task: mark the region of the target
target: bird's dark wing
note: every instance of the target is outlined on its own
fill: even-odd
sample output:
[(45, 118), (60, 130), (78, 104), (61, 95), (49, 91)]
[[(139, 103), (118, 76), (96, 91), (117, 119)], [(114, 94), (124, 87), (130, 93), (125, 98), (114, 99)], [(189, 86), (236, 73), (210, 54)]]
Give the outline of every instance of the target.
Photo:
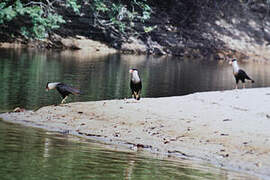
[(241, 69), (239, 69), (238, 74), (244, 76), (246, 76), (247, 75), (245, 71)]
[(57, 85), (57, 89), (62, 95), (62, 93), (67, 94), (72, 94), (77, 95), (75, 94), (80, 94), (80, 91), (65, 84), (61, 83)]
[(133, 95), (134, 91), (134, 86), (135, 86), (133, 82), (131, 80), (130, 82), (130, 88)]
[(245, 79), (252, 80), (247, 74), (244, 70), (240, 69), (239, 68), (238, 74), (239, 76)]
[(138, 85), (140, 87), (138, 87), (140, 91), (142, 88), (142, 82), (140, 81)]
[(142, 88), (142, 84), (141, 81), (138, 83), (133, 83), (131, 80), (130, 83), (130, 87), (133, 94), (134, 91), (138, 93)]

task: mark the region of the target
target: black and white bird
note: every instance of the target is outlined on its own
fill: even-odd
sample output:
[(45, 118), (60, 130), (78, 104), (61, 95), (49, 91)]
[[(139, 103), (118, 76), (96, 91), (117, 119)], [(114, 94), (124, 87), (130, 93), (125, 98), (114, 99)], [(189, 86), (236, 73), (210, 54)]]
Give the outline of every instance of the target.
[(131, 69), (129, 70), (130, 76), (130, 87), (132, 94), (132, 95), (136, 100), (140, 100), (140, 95), (142, 87), (142, 83), (137, 69)]
[(241, 80), (243, 84), (243, 88), (245, 88), (245, 81), (246, 79), (251, 81), (253, 84), (255, 81), (249, 77), (245, 71), (239, 68), (238, 64), (236, 59), (232, 59), (230, 62), (230, 65), (231, 63), (233, 68), (233, 72), (236, 82), (236, 89), (238, 88), (238, 84), (239, 80)]
[(60, 82), (48, 82), (46, 86), (46, 90), (48, 91), (54, 89), (56, 89), (61, 95), (63, 99), (60, 104), (65, 103), (65, 102), (67, 98), (70, 94), (77, 95), (81, 93), (80, 91), (65, 84)]

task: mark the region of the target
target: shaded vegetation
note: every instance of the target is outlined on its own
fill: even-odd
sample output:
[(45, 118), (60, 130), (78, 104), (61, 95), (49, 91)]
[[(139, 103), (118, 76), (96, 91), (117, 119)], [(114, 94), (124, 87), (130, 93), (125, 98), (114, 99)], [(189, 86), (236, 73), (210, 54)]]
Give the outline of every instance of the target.
[[(133, 29), (134, 21), (144, 22), (150, 18), (151, 12), (151, 8), (147, 5), (146, 0), (115, 1), (97, 0), (90, 1), (90, 0), (76, 2), (78, 0), (57, 0), (51, 1), (47, 0), (42, 1), (20, 0), (5, 0), (0, 3), (0, 24), (3, 29), (6, 29), (6, 32), (10, 32), (14, 35), (21, 35), (26, 38), (42, 39), (48, 37), (48, 34), (54, 30), (60, 28), (60, 25), (64, 23), (68, 23), (64, 18), (60, 11), (67, 11), (73, 15), (84, 16), (84, 15), (93, 17), (93, 21), (89, 24), (94, 27), (105, 30), (109, 30), (117, 36), (121, 36), (130, 33), (136, 33)], [(84, 11), (88, 11), (86, 15), (81, 10), (81, 6), (85, 6)], [(11, 29), (14, 23), (16, 23), (17, 28)], [(145, 27), (146, 31), (149, 32), (152, 28)]]
[[(43, 3), (42, 1), (38, 2), (34, 1), (21, 2), (20, 0), (15, 1), (4, 0), (4, 2), (0, 3), (0, 23), (2, 26), (2, 28), (8, 30), (14, 36), (18, 34), (22, 35), (26, 38), (33, 38), (42, 39), (48, 36), (48, 33), (54, 29), (59, 28), (61, 23), (65, 22), (62, 16), (57, 14), (54, 9), (51, 5)], [(16, 28), (12, 31), (10, 27), (12, 23), (16, 23)], [(69, 3), (67, 0), (67, 6)]]
[[(170, 54), (182, 56), (191, 50), (195, 50), (193, 54), (197, 54), (197, 49), (204, 57), (226, 47), (223, 41), (218, 38), (216, 32), (236, 38), (240, 38), (231, 32), (216, 24), (216, 21), (223, 20), (237, 30), (243, 31), (251, 37), (255, 37), (257, 43), (261, 43), (267, 35), (261, 38), (261, 33), (265, 33), (264, 29), (269, 28), (269, 20), (270, 0), (222, 0), (218, 1), (204, 0), (170, 0), (166, 1), (158, 0), (114, 0), (110, 1), (104, 0), (42, 0), (38, 1), (22, 0), (5, 0), (0, 3), (0, 41), (4, 42), (8, 41), (12, 41), (21, 37), (24, 43), (32, 39), (49, 39), (51, 45), (39, 43), (39, 46), (46, 47), (56, 47), (61, 48), (61, 40), (57, 39), (55, 35), (59, 35), (64, 38), (82, 36), (87, 38), (104, 42), (114, 48), (121, 49), (125, 43), (132, 43), (137, 40), (141, 44), (145, 45), (146, 50), (141, 50), (148, 53), (161, 54)], [(251, 20), (262, 25), (263, 29), (259, 31), (249, 24)], [(236, 25), (235, 20), (240, 21)]]

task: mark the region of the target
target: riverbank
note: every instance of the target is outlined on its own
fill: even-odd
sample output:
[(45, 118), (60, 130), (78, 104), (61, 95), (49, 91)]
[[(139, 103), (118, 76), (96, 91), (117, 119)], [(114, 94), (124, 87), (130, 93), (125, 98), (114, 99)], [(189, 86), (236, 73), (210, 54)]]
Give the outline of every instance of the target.
[(127, 145), (134, 149), (141, 148), (145, 148), (153, 152), (171, 156), (178, 156), (190, 159), (195, 159), (210, 163), (226, 169), (232, 169), (246, 172), (264, 177), (269, 177), (270, 159), (270, 133), (269, 129), (270, 125), (270, 112), (269, 108), (270, 100), (270, 88), (259, 88), (255, 89), (246, 89), (226, 91), (197, 93), (189, 95), (176, 97), (156, 98), (144, 98), (136, 103), (133, 99), (123, 100), (114, 100), (91, 102), (79, 102), (66, 104), (58, 106), (51, 106), (43, 107), (36, 111), (27, 111), (16, 113), (10, 113), (0, 114), (0, 118), (5, 120), (55, 131), (78, 135), (88, 138), (93, 138), (112, 143), (118, 143)]

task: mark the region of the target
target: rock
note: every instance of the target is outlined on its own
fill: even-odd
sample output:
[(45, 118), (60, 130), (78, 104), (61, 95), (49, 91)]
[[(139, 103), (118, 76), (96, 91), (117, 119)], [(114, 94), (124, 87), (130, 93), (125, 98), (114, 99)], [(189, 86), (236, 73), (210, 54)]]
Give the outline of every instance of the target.
[(26, 110), (23, 108), (17, 107), (12, 111), (15, 112), (24, 112)]
[(258, 162), (254, 164), (258, 167), (261, 167), (262, 166), (261, 162)]
[(229, 134), (222, 133), (219, 135), (224, 136), (229, 136)]
[(148, 47), (148, 52), (151, 54), (161, 55), (165, 55), (166, 53), (161, 45), (157, 42), (152, 40), (151, 37), (148, 37), (147, 41)]
[(134, 37), (130, 37), (128, 41), (123, 43), (121, 47), (121, 51), (124, 53), (128, 53), (143, 54), (147, 53), (147, 47), (141, 40), (137, 39)]
[(86, 50), (90, 52), (88, 53), (100, 51), (109, 53), (113, 53), (117, 52), (115, 49), (111, 48), (104, 44), (94, 40), (88, 39), (82, 36), (77, 36), (77, 38), (65, 38), (61, 39), (61, 42), (65, 48), (69, 49), (80, 50)]

